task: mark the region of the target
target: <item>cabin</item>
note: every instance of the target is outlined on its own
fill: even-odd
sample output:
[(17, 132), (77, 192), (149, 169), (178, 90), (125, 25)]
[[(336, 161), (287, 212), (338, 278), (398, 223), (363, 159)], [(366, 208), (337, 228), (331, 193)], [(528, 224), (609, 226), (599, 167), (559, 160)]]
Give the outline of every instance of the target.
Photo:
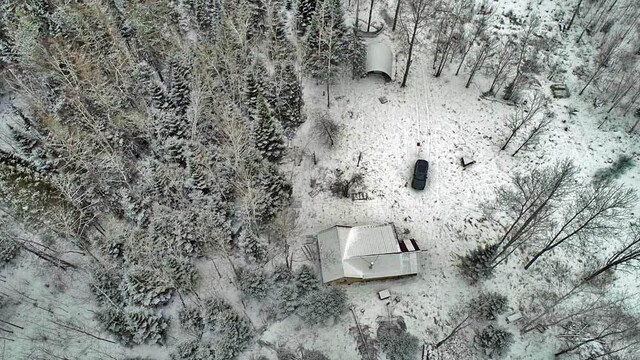
[(351, 226), (337, 225), (319, 232), (316, 236), (322, 279), (325, 284), (348, 283), (371, 280), (394, 278), (412, 275), (416, 275), (418, 271), (418, 245), (414, 239), (406, 240), (399, 240), (394, 223), (389, 223), (378, 225)]

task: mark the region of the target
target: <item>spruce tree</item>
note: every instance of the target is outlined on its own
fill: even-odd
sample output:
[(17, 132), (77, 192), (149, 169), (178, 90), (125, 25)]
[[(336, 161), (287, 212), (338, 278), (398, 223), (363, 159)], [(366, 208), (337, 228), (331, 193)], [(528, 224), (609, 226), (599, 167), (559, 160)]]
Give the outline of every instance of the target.
[(322, 0), (298, 0), (298, 7), (296, 15), (296, 26), (299, 36), (304, 36), (308, 27), (311, 25), (312, 19), (315, 13), (316, 8), (316, 4), (322, 2)]
[(270, 164), (262, 167), (257, 175), (256, 182), (256, 188), (260, 195), (256, 202), (256, 211), (258, 214), (258, 222), (266, 223), (272, 220), (278, 212), (288, 205), (291, 195), (291, 185), (287, 182), (285, 178), (275, 165)]
[(272, 161), (277, 161), (283, 156), (285, 148), (281, 130), (279, 129), (279, 125), (275, 120), (267, 106), (263, 97), (259, 97), (257, 107), (257, 112), (255, 116), (254, 135), (256, 147), (265, 159)]
[(346, 45), (347, 49), (346, 51), (347, 53), (348, 61), (351, 67), (352, 72), (352, 76), (355, 80), (365, 75), (366, 71), (366, 46), (364, 41), (358, 32), (356, 28), (352, 28), (347, 37)]
[(261, 240), (259, 236), (248, 226), (244, 226), (240, 231), (237, 242), (240, 249), (251, 262), (258, 263), (265, 259), (267, 249), (265, 244)]

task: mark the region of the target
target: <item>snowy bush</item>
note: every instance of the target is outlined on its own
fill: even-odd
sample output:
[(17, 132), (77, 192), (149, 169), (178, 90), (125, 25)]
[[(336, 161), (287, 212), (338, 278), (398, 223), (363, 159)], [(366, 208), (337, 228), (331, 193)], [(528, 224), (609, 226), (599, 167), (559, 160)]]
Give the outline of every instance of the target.
[(279, 347), (276, 351), (277, 360), (298, 360), (296, 355), (295, 354), (295, 353), (288, 349), (283, 347)]
[(180, 325), (183, 329), (197, 333), (201, 333), (204, 329), (204, 320), (201, 313), (199, 309), (194, 307), (185, 307), (178, 312), (178, 318)]
[(603, 168), (597, 171), (594, 176), (594, 182), (598, 183), (619, 178), (621, 176), (635, 165), (632, 157), (628, 155), (624, 154), (619, 156), (608, 168)]
[(495, 358), (497, 356), (502, 356), (507, 352), (513, 341), (513, 334), (500, 328), (496, 328), (490, 325), (476, 335), (475, 342), (478, 347), (484, 351), (485, 355)]
[(465, 255), (460, 257), (460, 262), (458, 265), (462, 273), (472, 284), (490, 277), (493, 272), (493, 261), (498, 249), (498, 244), (489, 244), (487, 245), (480, 245), (475, 249), (471, 250)]
[(199, 360), (202, 359), (198, 357), (198, 352), (200, 343), (199, 340), (190, 340), (181, 343), (177, 345), (176, 349), (170, 356), (172, 360)]
[(298, 289), (295, 284), (289, 284), (278, 289), (276, 293), (276, 297), (277, 301), (274, 308), (274, 315), (277, 319), (281, 319), (294, 313), (300, 304), (300, 294)]
[(160, 315), (149, 309), (134, 307), (127, 307), (122, 310), (111, 307), (106, 307), (97, 312), (98, 319), (108, 331), (118, 336), (121, 343), (126, 345), (135, 344), (162, 344), (164, 340), (165, 332), (168, 326), (168, 320)]
[(3, 235), (0, 239), (0, 263), (3, 264), (7, 263), (15, 257), (18, 253), (19, 247), (15, 241)]
[(182, 292), (187, 293), (192, 291), (197, 285), (200, 279), (200, 276), (195, 266), (187, 259), (183, 259), (172, 257), (170, 257), (163, 260), (162, 267), (167, 270), (172, 281), (174, 287)]
[(326, 355), (321, 352), (317, 350), (303, 350), (302, 353), (300, 360), (329, 360), (329, 359)]
[(132, 266), (127, 272), (123, 281), (124, 291), (128, 300), (137, 305), (148, 306), (156, 306), (166, 304), (173, 295), (175, 289), (170, 278), (169, 280), (167, 275), (160, 270), (156, 269), (145, 268), (140, 266)]
[(231, 306), (225, 301), (221, 299), (217, 298), (210, 298), (205, 301), (203, 318), (204, 318), (206, 324), (211, 328), (215, 327), (217, 322), (218, 317), (223, 313), (228, 311), (232, 311)]
[(485, 292), (487, 293), (482, 293), (471, 302), (470, 306), (473, 313), (480, 318), (488, 320), (495, 320), (497, 316), (505, 311), (507, 306), (507, 297), (503, 295), (493, 292)]
[(230, 360), (234, 359), (245, 349), (252, 337), (251, 329), (248, 321), (241, 317), (236, 313), (232, 311), (224, 311), (218, 316), (216, 334), (214, 347), (215, 359), (226, 360)]
[(362, 360), (375, 360), (379, 359), (379, 344), (377, 339), (373, 338), (371, 327), (367, 325), (361, 325), (360, 327), (354, 326), (349, 329), (350, 334), (355, 338), (357, 345), (357, 349), (360, 354)]
[(116, 271), (107, 269), (99, 266), (92, 270), (92, 280), (91, 289), (98, 301), (102, 305), (120, 305), (124, 301), (120, 287), (122, 280), (122, 276)]
[(381, 347), (389, 360), (412, 360), (416, 358), (419, 348), (419, 339), (406, 331), (406, 326), (404, 322), (401, 318), (391, 320), (380, 322), (377, 332), (377, 337)]
[(343, 172), (337, 169), (336, 173), (336, 177), (334, 181), (330, 186), (330, 190), (333, 195), (340, 197), (346, 198), (350, 197), (350, 191), (355, 187), (360, 186), (364, 183), (364, 178), (362, 174), (358, 173), (354, 174), (348, 179), (343, 177)]
[(324, 288), (308, 293), (302, 300), (298, 310), (298, 315), (306, 321), (312, 324), (324, 323), (328, 319), (332, 318), (336, 321), (347, 309), (347, 298), (346, 293), (343, 289), (333, 288)]
[(267, 285), (266, 276), (264, 272), (259, 269), (239, 268), (238, 271), (238, 286), (241, 292), (247, 297), (259, 299), (265, 296), (267, 291)]
[(274, 284), (279, 285), (288, 283), (293, 277), (293, 275), (291, 271), (286, 265), (282, 264), (278, 264), (274, 269), (271, 275), (271, 280)]

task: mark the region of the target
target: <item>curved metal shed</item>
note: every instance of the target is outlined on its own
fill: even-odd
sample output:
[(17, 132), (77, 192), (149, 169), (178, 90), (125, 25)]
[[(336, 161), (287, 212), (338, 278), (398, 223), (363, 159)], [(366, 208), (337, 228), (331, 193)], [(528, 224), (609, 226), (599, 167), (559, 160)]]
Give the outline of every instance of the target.
[(366, 59), (366, 70), (367, 74), (373, 73), (382, 75), (387, 82), (392, 80), (391, 73), (392, 75), (393, 54), (389, 42), (382, 38), (374, 38), (368, 40), (367, 44)]

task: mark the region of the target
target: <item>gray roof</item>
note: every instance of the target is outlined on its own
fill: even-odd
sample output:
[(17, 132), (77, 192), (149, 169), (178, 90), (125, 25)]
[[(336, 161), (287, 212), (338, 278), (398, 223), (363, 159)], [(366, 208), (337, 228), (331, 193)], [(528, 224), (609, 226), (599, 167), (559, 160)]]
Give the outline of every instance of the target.
[(403, 242), (409, 251), (402, 252), (393, 224), (351, 226), (335, 226), (320, 232), (317, 236), (323, 279), (325, 283), (344, 278), (371, 279), (407, 275), (417, 273), (417, 253), (411, 242)]

